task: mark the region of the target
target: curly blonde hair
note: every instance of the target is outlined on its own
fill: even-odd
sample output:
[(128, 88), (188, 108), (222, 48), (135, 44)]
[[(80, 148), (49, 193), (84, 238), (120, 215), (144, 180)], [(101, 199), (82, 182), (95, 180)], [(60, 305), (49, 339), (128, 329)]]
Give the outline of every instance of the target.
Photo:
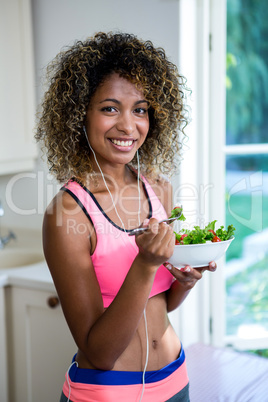
[[(49, 85), (41, 105), (42, 109), (35, 137), (38, 141), (42, 141), (47, 154), (50, 170), (60, 182), (64, 182), (73, 177), (83, 180), (84, 174), (94, 172), (89, 158), (90, 153), (83, 130), (85, 123), (86, 113), (92, 97), (99, 85), (110, 75), (115, 72), (128, 79), (143, 89), (145, 98), (149, 103), (149, 131), (145, 141), (139, 150), (141, 168), (144, 174), (151, 176), (161, 173), (170, 176), (176, 169), (180, 158), (179, 153), (184, 135), (184, 128), (187, 124), (185, 102), (186, 79), (179, 74), (175, 65), (168, 60), (163, 49), (154, 47), (151, 41), (142, 41), (132, 34), (120, 33), (106, 33), (100, 32), (84, 41), (77, 41), (74, 45), (59, 53), (49, 65), (47, 71)], [(136, 167), (137, 162), (136, 157), (131, 161), (131, 166)]]

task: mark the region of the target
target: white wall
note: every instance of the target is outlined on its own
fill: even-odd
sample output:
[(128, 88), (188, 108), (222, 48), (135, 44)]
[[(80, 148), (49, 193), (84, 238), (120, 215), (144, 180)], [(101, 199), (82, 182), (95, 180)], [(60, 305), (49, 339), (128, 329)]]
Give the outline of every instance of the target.
[[(143, 39), (151, 39), (155, 45), (163, 47), (173, 62), (178, 63), (179, 45), (179, 0), (137, 0), (133, 2), (125, 0), (45, 0), (32, 0), (34, 45), (36, 80), (36, 93), (37, 103), (39, 103), (43, 92), (43, 80), (45, 67), (52, 58), (65, 46), (70, 45), (77, 39), (84, 39), (98, 31), (119, 30), (136, 34)], [(26, 176), (0, 176), (0, 198), (5, 209), (5, 215), (1, 219), (1, 224), (10, 227), (28, 227), (41, 228), (44, 209), (58, 188), (55, 182), (51, 178), (47, 179), (47, 166), (39, 158), (34, 172), (27, 172)], [(8, 188), (9, 199), (5, 200)]]
[(98, 31), (103, 31), (118, 30), (133, 33), (144, 39), (151, 39), (156, 45), (164, 47), (168, 54), (176, 63), (178, 59), (178, 52), (179, 48), (178, 43), (178, 8), (179, 0), (137, 0), (133, 2), (126, 0), (115, 0), (111, 1), (107, 0), (32, 0), (33, 6), (34, 30), (35, 49), (37, 76), (40, 77), (41, 69), (65, 46), (70, 45), (77, 39), (84, 39)]

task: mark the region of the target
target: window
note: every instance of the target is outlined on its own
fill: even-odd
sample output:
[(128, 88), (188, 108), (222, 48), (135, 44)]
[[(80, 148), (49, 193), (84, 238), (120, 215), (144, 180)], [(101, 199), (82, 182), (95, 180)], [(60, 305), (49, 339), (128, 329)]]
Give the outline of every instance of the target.
[(227, 0), (227, 32), (226, 55), (227, 64), (226, 89), (226, 140), (225, 153), (226, 175), (226, 223), (233, 223), (237, 228), (236, 239), (227, 254), (227, 260), (225, 273), (226, 287), (226, 328), (227, 342), (233, 343), (237, 346), (246, 349), (268, 348), (268, 290), (266, 285), (268, 280), (268, 125), (268, 4), (266, 0), (255, 1)]
[[(191, 108), (192, 121), (188, 128), (189, 138), (189, 148), (182, 163), (179, 180), (180, 188), (188, 190), (184, 198), (178, 198), (188, 210), (187, 217), (192, 213), (192, 220), (200, 224), (216, 219), (220, 225), (232, 223), (237, 229), (235, 241), (231, 245), (225, 258), (218, 262), (218, 268), (215, 273), (206, 275), (182, 305), (179, 314), (179, 333), (185, 346), (194, 342), (210, 343), (216, 346), (233, 345), (233, 347), (245, 350), (268, 349), (267, 318), (268, 304), (267, 275), (268, 259), (267, 254), (268, 202), (268, 112), (267, 101), (268, 97), (267, 58), (268, 51), (267, 34), (267, 9), (268, 3), (264, 0), (255, 1), (231, 0), (180, 0), (180, 54), (179, 69), (188, 79), (189, 86), (193, 92)], [(255, 51), (246, 62), (250, 67), (250, 71), (244, 71), (244, 59), (249, 56), (248, 45)], [(196, 199), (189, 192), (189, 188), (206, 189), (206, 192), (195, 191)], [(261, 8), (247, 11), (248, 6)], [(243, 21), (239, 25), (237, 19), (242, 17)], [(240, 43), (234, 40), (239, 35)], [(253, 258), (251, 251), (253, 247), (254, 253)]]
[[(217, 214), (228, 224), (232, 223), (236, 228), (236, 238), (226, 254), (226, 261), (220, 264), (220, 272), (216, 278), (212, 278), (211, 295), (211, 306), (213, 326), (212, 343), (223, 345), (229, 344), (236, 348), (245, 350), (268, 349), (268, 291), (266, 285), (268, 278), (268, 214), (267, 207), (268, 187), (267, 183), (268, 165), (268, 33), (267, 25), (268, 5), (265, 0), (245, 2), (241, 0), (221, 0), (217, 2), (211, 0), (210, 5), (212, 45), (210, 61), (210, 129), (211, 157), (210, 166), (212, 171), (210, 180), (214, 187), (210, 200), (212, 214)], [(213, 172), (215, 165), (217, 170)]]

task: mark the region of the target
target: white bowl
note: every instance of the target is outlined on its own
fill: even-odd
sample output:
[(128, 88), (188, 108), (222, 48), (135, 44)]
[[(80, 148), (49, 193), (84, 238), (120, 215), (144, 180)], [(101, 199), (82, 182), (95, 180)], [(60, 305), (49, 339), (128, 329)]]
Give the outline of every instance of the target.
[(229, 240), (218, 242), (211, 242), (199, 244), (179, 245), (175, 245), (174, 252), (169, 261), (174, 267), (180, 268), (186, 265), (189, 265), (196, 268), (198, 267), (207, 266), (211, 261), (215, 261), (222, 257), (227, 250), (229, 246), (234, 239), (232, 236)]

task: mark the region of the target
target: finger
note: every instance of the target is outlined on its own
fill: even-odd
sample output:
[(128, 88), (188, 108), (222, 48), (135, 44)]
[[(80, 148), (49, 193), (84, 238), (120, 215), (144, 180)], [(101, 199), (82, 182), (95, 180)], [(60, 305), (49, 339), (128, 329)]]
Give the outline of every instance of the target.
[(152, 220), (150, 228), (150, 232), (153, 236), (153, 241), (156, 243), (157, 242), (162, 249), (166, 248), (170, 239), (170, 235), (174, 232), (170, 230), (169, 226), (165, 223), (160, 223), (156, 220)]
[(152, 218), (149, 220), (150, 219), (145, 219), (145, 220), (141, 226), (144, 227), (146, 227), (146, 230), (136, 234), (135, 235), (136, 238), (139, 237), (144, 241), (145, 237), (147, 240), (148, 238), (153, 240), (157, 234), (158, 232), (158, 222), (156, 219)]
[(142, 223), (140, 226), (141, 227), (148, 227), (149, 221), (149, 220), (147, 217)]
[(186, 273), (190, 273), (192, 271), (192, 267), (191, 267), (188, 265), (185, 266), (181, 268), (180, 269), (181, 272)]
[(209, 269), (207, 268), (209, 267), (196, 267), (195, 270), (201, 274), (203, 274), (205, 270)]
[(178, 267), (173, 266), (171, 263), (167, 262), (163, 263), (163, 264), (178, 280), (178, 277), (180, 277), (182, 278), (186, 276), (192, 276), (193, 270), (193, 268), (189, 266), (188, 265), (180, 268)]
[(202, 274), (188, 265), (185, 266), (181, 268), (174, 267), (171, 263), (167, 262), (163, 264), (177, 280), (181, 283), (187, 284), (188, 283), (194, 283), (202, 278)]
[(216, 265), (215, 261), (211, 261), (209, 264), (209, 271), (214, 272), (217, 268), (217, 263)]
[(164, 262), (163, 264), (170, 272), (173, 268), (173, 265), (172, 264), (168, 262)]
[(148, 227), (151, 232), (156, 235), (158, 234), (159, 228), (159, 223), (156, 218), (151, 218), (149, 221)]
[(159, 237), (161, 240), (163, 246), (169, 248), (172, 244), (173, 242), (175, 246), (175, 235), (172, 228), (167, 224), (165, 223), (161, 223), (159, 226)]
[(197, 280), (201, 279), (202, 277), (203, 270), (197, 269), (194, 268), (188, 265), (184, 266), (185, 267), (180, 268), (180, 272), (182, 272), (184, 276), (187, 276)]
[(180, 276), (179, 270), (170, 263), (168, 262), (164, 262), (163, 264), (170, 272), (175, 278), (175, 279), (179, 279), (179, 274)]
[(197, 268), (195, 269), (197, 270), (203, 273), (203, 272), (207, 270), (211, 272), (214, 272), (216, 270), (217, 266), (215, 262), (216, 261), (212, 261), (206, 266), (205, 266)]
[(139, 228), (144, 228), (148, 229), (149, 219), (146, 218), (146, 219), (138, 226), (139, 227), (134, 229), (135, 235), (136, 238), (144, 233), (146, 233), (147, 230), (145, 230), (139, 231)]
[(175, 244), (175, 234), (172, 228), (169, 227), (169, 240), (167, 246), (172, 248), (172, 250), (174, 250)]

